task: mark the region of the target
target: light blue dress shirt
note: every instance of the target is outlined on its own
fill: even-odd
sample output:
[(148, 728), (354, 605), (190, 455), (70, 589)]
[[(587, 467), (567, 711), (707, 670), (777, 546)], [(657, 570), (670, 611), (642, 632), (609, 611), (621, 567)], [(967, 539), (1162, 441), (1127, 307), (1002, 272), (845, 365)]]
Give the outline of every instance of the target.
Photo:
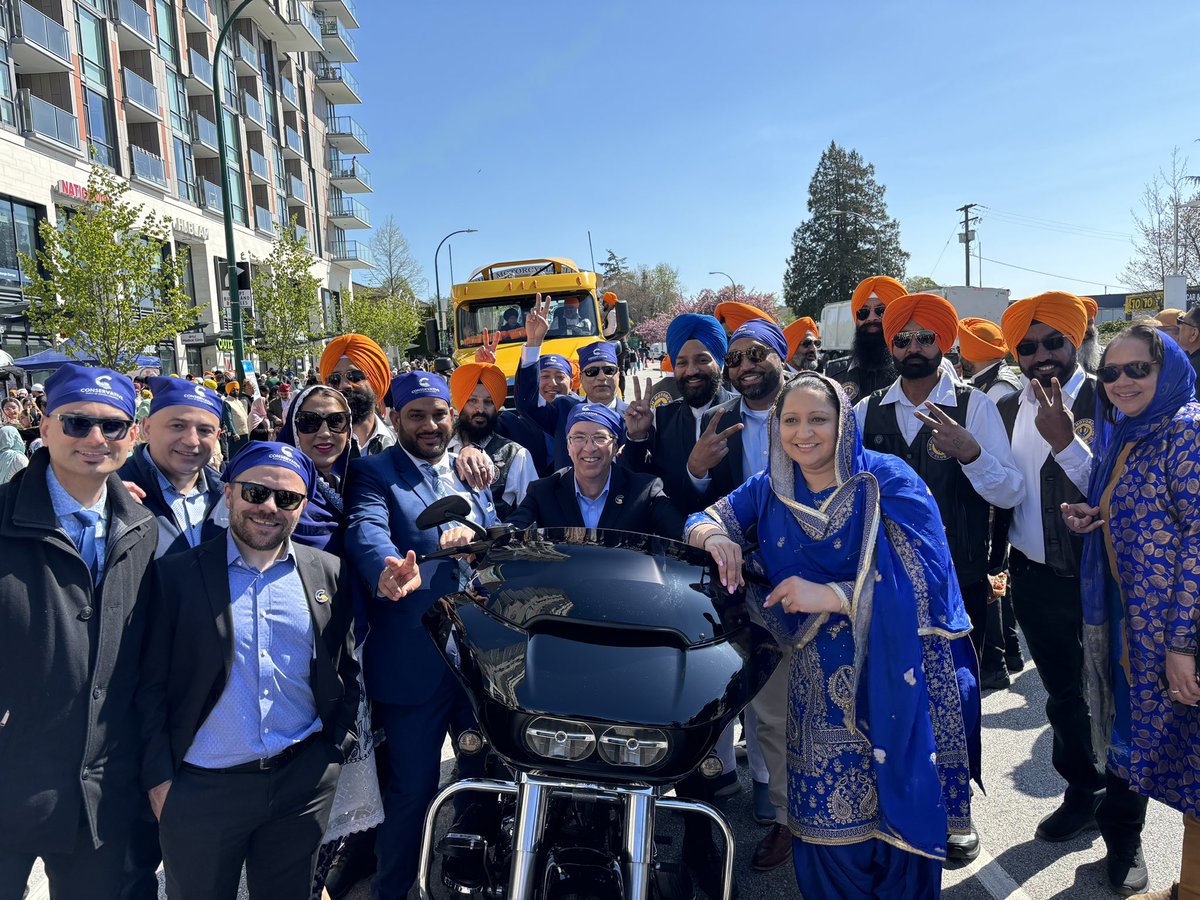
[(86, 508), (71, 496), (57, 479), (51, 466), (47, 467), (46, 477), (51, 501), (60, 529), (65, 532), (78, 549), (83, 553), (83, 524), (74, 516), (77, 511), (88, 509), (99, 516), (94, 529), (96, 554), (95, 583), (99, 583), (103, 575), (107, 542), (107, 483), (103, 486), (99, 499), (93, 507)]
[(204, 768), (226, 768), (276, 755), (322, 728), (309, 680), (314, 650), (314, 630), (305, 592), (289, 543), (285, 554), (261, 573), (243, 560), (231, 532), (227, 536), (227, 556), (233, 627), (234, 658), (228, 681), (220, 698), (198, 731), (184, 758), (187, 763)]
[(590, 499), (581, 493), (578, 481), (574, 482), (575, 493), (577, 502), (586, 528), (598, 528), (598, 523), (603, 511), (609, 493), (611, 481), (611, 468), (610, 474), (601, 493), (594, 499)]
[(771, 410), (758, 411), (749, 409), (743, 401), (741, 418), (745, 426), (741, 432), (743, 455), (743, 479), (748, 480), (754, 475), (764, 470), (768, 465), (769, 437), (768, 421)]
[(196, 483), (187, 494), (179, 492), (163, 473), (147, 450), (146, 456), (155, 471), (162, 494), (173, 514), (178, 528), (185, 537), (190, 547), (195, 547), (199, 543), (203, 525), (208, 512), (207, 492), (208, 488), (205, 471), (200, 472)]

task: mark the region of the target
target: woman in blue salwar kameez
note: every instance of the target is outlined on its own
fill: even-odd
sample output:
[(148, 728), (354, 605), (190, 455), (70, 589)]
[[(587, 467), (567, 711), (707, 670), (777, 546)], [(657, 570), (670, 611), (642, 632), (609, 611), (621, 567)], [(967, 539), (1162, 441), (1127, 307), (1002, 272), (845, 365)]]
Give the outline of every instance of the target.
[(899, 458), (863, 449), (849, 402), (832, 379), (805, 371), (785, 387), (771, 413), (770, 467), (688, 521), (687, 540), (715, 557), (728, 590), (742, 585), (742, 563), (752, 526), (758, 546), (746, 555), (746, 571), (765, 577), (773, 589), (753, 600), (753, 578), (746, 593), (778, 641), (794, 646), (788, 725), (789, 816), (797, 881), (804, 897), (938, 897), (948, 833), (967, 833), (970, 819), (970, 782), (978, 757), (979, 704), (966, 616), (937, 507), (924, 482)]

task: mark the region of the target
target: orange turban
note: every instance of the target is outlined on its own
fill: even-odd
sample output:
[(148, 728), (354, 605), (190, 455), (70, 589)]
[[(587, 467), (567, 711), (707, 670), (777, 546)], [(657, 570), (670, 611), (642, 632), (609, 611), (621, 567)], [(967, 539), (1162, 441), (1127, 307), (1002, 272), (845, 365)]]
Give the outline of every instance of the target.
[(581, 372), (577, 359), (569, 359), (572, 371), (571, 380), (571, 388), (572, 392), (579, 393), (581, 389)]
[(862, 308), (872, 293), (886, 305), (895, 300), (908, 294), (908, 290), (897, 280), (888, 276), (872, 276), (865, 279), (855, 288), (851, 300), (851, 312), (855, 314)]
[(452, 406), (460, 414), (478, 384), (483, 384), (498, 410), (503, 407), (507, 394), (507, 383), (503, 370), (494, 364), (486, 363), (470, 362), (456, 368), (449, 379)]
[(663, 356), (660, 361), (660, 372), (673, 372), (673, 366), (670, 360), (667, 356)]
[(819, 338), (819, 328), (811, 317), (801, 317), (784, 328), (783, 332), (787, 342), (787, 359), (790, 360), (794, 355), (809, 331)]
[(748, 321), (761, 318), (774, 322), (774, 318), (764, 311), (748, 304), (734, 301), (726, 301), (717, 305), (714, 311), (714, 315), (730, 333), (740, 327)]
[(1032, 323), (1038, 321), (1060, 332), (1077, 348), (1081, 345), (1087, 331), (1087, 311), (1078, 296), (1064, 292), (1052, 291), (1014, 302), (1005, 311), (1000, 322), (1006, 343), (1015, 353), (1017, 344), (1024, 340)]
[(986, 319), (974, 317), (960, 319), (958, 332), (961, 357), (971, 363), (987, 362), (1005, 357), (1009, 351), (1002, 332), (998, 325)]
[(387, 397), (391, 379), (391, 369), (385, 353), (375, 341), (364, 335), (352, 333), (332, 339), (322, 353), (319, 364), (321, 382), (325, 383), (342, 357), (348, 357), (354, 365), (368, 376), (368, 380), (382, 409), (382, 404)]
[(1083, 296), (1078, 297), (1084, 304), (1087, 314), (1088, 320), (1094, 320), (1098, 314), (1098, 302), (1091, 297)]
[(959, 332), (957, 313), (952, 304), (943, 297), (929, 293), (904, 294), (886, 303), (882, 324), (885, 341), (890, 346), (894, 336), (903, 330), (909, 321), (915, 321), (921, 326), (934, 332), (937, 337), (937, 345), (943, 354), (952, 349)]

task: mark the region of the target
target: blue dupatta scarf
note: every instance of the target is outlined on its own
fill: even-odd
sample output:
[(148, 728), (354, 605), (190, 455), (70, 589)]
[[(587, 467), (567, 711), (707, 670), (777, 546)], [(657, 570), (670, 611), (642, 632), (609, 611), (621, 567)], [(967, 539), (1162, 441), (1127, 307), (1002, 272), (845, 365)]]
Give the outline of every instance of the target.
[[(342, 524), (344, 520), (342, 497), (352, 441), (348, 440), (345, 449), (334, 464), (333, 473), (339, 482), (336, 487), (320, 476), (312, 496), (307, 503), (294, 533), (294, 539), (303, 544), (340, 555)], [(329, 392), (341, 397), (334, 389), (321, 385), (313, 385), (301, 391), (288, 408), (284, 424), (277, 435), (279, 441), (301, 449), (296, 438), (295, 418), (307, 397), (315, 391)], [(344, 411), (349, 414), (348, 403)]]

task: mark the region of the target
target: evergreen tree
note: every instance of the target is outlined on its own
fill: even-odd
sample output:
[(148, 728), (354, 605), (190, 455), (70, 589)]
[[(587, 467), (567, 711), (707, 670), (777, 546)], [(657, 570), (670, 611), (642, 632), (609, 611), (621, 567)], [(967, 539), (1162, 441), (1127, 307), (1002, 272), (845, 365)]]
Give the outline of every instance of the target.
[(909, 255), (900, 247), (899, 222), (888, 217), (883, 186), (875, 181), (875, 167), (866, 163), (857, 151), (843, 148), (832, 142), (823, 153), (810, 182), (807, 206), (810, 218), (795, 229), (792, 240), (793, 249), (784, 278), (784, 302), (798, 316), (809, 316), (819, 320), (821, 310), (827, 303), (849, 299), (857, 283), (870, 275), (884, 274), (903, 280)]
[(607, 257), (602, 264), (602, 280), (607, 285), (612, 282), (618, 281), (628, 274), (628, 269), (627, 258), (623, 257), (618, 257), (613, 250), (607, 249)]

